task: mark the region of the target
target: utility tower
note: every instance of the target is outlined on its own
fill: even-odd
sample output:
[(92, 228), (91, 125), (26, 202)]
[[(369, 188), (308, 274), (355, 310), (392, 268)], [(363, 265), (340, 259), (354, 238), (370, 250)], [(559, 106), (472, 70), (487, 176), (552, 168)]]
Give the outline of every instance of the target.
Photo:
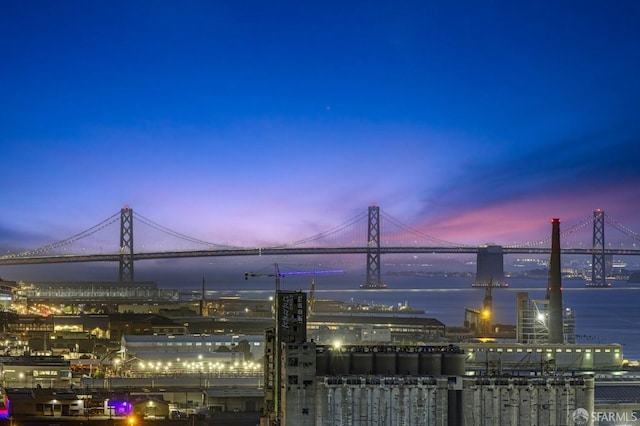
[(592, 258), (592, 269), (591, 286), (600, 287), (606, 287), (605, 254), (605, 241), (604, 226), (605, 218), (604, 211), (599, 209), (594, 211), (593, 222), (593, 240), (592, 247), (593, 251)]
[(367, 250), (367, 256), (366, 287), (377, 287), (382, 286), (381, 280), (380, 259), (380, 217), (379, 206), (373, 205), (368, 208), (368, 227)]
[(133, 245), (133, 211), (126, 205), (121, 211), (120, 242), (119, 248), (120, 252), (119, 269), (119, 282), (134, 282), (134, 276)]

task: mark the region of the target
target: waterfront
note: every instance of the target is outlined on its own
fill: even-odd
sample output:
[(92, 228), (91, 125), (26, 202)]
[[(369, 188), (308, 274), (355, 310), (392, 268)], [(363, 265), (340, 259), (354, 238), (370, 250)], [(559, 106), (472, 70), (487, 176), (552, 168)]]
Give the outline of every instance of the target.
[[(471, 287), (472, 279), (465, 277), (392, 276), (384, 280), (390, 284), (388, 289), (360, 289), (354, 280), (349, 281), (348, 276), (316, 278), (316, 299), (330, 299), (397, 306), (408, 303), (410, 307), (425, 310), (425, 316), (436, 318), (449, 327), (461, 326), (465, 307), (481, 307), (485, 289)], [(581, 280), (563, 280), (563, 306), (572, 309), (576, 316), (576, 334), (578, 343), (619, 343), (624, 345), (625, 359), (640, 360), (640, 312), (637, 308), (640, 285), (614, 281), (611, 288), (590, 288)], [(546, 279), (517, 278), (509, 280), (509, 288), (493, 288), (494, 324), (516, 324), (515, 314), (516, 294), (520, 292), (528, 292), (531, 299), (543, 299), (546, 293)], [(247, 285), (241, 290), (231, 291), (225, 290), (207, 291), (207, 297), (218, 297), (222, 295), (235, 295), (248, 298), (267, 298), (274, 293), (272, 283), (253, 281), (250, 289)], [(298, 280), (283, 283), (283, 289), (309, 291), (308, 281)]]

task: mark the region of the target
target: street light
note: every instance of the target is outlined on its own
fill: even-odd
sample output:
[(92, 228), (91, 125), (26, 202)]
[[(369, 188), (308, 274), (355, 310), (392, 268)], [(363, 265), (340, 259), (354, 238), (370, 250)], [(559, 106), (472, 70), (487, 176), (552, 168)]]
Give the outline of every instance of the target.
[(117, 377), (118, 373), (119, 367), (122, 361), (123, 360), (119, 357), (117, 357), (113, 359), (114, 369), (113, 367), (113, 372)]

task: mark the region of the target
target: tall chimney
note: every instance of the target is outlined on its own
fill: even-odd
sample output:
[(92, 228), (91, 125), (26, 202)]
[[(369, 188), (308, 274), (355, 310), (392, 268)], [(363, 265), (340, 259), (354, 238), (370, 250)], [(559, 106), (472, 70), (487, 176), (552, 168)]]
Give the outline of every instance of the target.
[(552, 221), (552, 240), (549, 277), (548, 292), (547, 296), (549, 300), (549, 343), (564, 343), (563, 320), (563, 308), (562, 295), (561, 272), (560, 234), (560, 219), (554, 218)]
[(200, 316), (204, 317), (208, 315), (206, 311), (206, 307), (205, 288), (205, 279), (203, 275), (202, 282), (202, 288), (200, 304)]

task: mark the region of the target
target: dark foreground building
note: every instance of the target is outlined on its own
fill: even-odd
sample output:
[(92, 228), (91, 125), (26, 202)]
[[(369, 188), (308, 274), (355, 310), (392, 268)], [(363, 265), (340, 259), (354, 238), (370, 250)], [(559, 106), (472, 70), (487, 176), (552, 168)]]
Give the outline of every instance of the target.
[(265, 338), (265, 388), (264, 413), (261, 425), (372, 425), (460, 425), (515, 424), (523, 426), (547, 426), (573, 423), (573, 412), (580, 408), (592, 412), (594, 408), (594, 378), (587, 376), (564, 377), (539, 373), (535, 376), (509, 377), (497, 375), (466, 376), (466, 352), (459, 347), (452, 345), (413, 346), (389, 345), (318, 346), (312, 341), (306, 341), (303, 316), (305, 299), (299, 293), (279, 292), (277, 299), (287, 301), (286, 309), (277, 310), (276, 327), (268, 331)]

